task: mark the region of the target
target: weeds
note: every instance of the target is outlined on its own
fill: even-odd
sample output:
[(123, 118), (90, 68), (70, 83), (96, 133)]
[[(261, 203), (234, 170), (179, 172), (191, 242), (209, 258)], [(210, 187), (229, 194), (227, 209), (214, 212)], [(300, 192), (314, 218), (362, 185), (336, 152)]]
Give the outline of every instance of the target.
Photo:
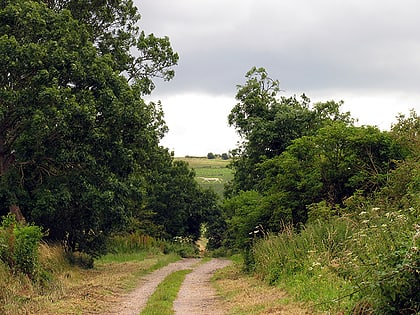
[(417, 212), (412, 209), (394, 211), (371, 207), (358, 213), (324, 221), (316, 221), (309, 224), (298, 234), (292, 227), (285, 228), (283, 234), (256, 241), (253, 250), (256, 275), (271, 284), (281, 284), (301, 300), (308, 301), (317, 301), (318, 308), (328, 310), (343, 310), (351, 311), (355, 314), (412, 314), (420, 311), (420, 270), (420, 227)]
[(17, 222), (15, 216), (10, 214), (5, 216), (0, 227), (0, 258), (14, 273), (21, 272), (30, 277), (35, 279), (38, 265), (38, 247), (43, 235), (40, 227), (32, 225), (22, 225)]

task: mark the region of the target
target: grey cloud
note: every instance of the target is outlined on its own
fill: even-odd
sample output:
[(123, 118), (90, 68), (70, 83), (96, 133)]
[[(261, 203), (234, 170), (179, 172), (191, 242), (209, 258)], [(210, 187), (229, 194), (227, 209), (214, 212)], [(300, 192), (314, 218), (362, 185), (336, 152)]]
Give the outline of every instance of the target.
[(169, 93), (191, 91), (199, 91), (217, 94), (235, 95), (236, 84), (243, 83), (245, 72), (255, 65), (265, 67), (272, 77), (280, 80), (285, 90), (295, 90), (340, 89), (402, 89), (415, 92), (420, 82), (420, 59), (418, 55), (420, 40), (417, 33), (420, 28), (420, 20), (416, 17), (420, 9), (420, 2), (409, 0), (399, 2), (387, 0), (364, 1), (306, 0), (283, 1), (277, 0), (232, 0), (228, 1), (214, 0), (145, 0), (138, 3), (143, 17), (142, 27), (147, 31), (169, 36), (173, 46), (180, 54), (180, 62), (173, 83), (158, 84), (159, 93)]

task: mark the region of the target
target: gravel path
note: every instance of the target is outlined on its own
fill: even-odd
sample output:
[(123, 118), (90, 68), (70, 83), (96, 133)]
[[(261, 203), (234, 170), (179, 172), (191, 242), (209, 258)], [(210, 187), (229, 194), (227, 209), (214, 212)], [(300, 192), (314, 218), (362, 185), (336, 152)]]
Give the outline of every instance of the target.
[(111, 310), (108, 314), (129, 315), (138, 315), (146, 305), (148, 299), (154, 292), (159, 283), (164, 280), (165, 277), (174, 272), (185, 269), (191, 269), (194, 265), (201, 260), (192, 258), (190, 259), (183, 259), (180, 261), (172, 263), (150, 274), (146, 275), (143, 279), (141, 284), (132, 292), (124, 298), (122, 302), (117, 305), (115, 309)]
[(207, 263), (194, 266), (202, 259), (197, 259), (191, 258), (172, 263), (152, 273), (145, 276), (139, 286), (122, 300), (114, 309), (107, 313), (110, 315), (138, 315), (146, 305), (149, 298), (154, 292), (156, 288), (165, 277), (174, 272), (185, 269), (194, 269), (191, 273), (187, 275), (185, 280), (182, 285), (177, 298), (174, 303), (175, 314), (182, 315), (202, 315), (207, 314), (218, 315), (223, 314), (223, 311), (217, 307), (217, 301), (214, 289), (209, 282), (211, 277), (215, 271), (228, 265), (231, 261), (222, 259), (213, 259)]
[(215, 291), (210, 282), (211, 277), (217, 269), (225, 267), (231, 263), (231, 261), (223, 259), (212, 259), (212, 260), (202, 265), (200, 265), (187, 275), (181, 287), (177, 298), (174, 302), (175, 315), (220, 315), (224, 314), (223, 309), (219, 307), (219, 305)]

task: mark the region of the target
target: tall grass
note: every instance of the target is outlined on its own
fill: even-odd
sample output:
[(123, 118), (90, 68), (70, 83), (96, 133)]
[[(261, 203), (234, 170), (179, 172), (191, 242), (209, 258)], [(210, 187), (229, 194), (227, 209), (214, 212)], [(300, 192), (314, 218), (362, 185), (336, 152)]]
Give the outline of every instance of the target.
[(309, 225), (298, 233), (291, 227), (285, 227), (283, 234), (270, 236), (265, 239), (257, 240), (254, 245), (253, 252), (255, 263), (255, 274), (260, 278), (273, 285), (281, 285), (300, 300), (309, 302), (314, 301), (320, 305), (319, 309), (337, 309), (350, 302), (349, 298), (341, 299), (341, 295), (344, 291), (348, 292), (352, 290), (351, 284), (336, 274), (337, 259), (341, 254), (347, 252), (346, 240), (352, 236), (352, 221), (345, 219), (340, 219), (331, 224), (319, 221)]
[(162, 242), (161, 242), (154, 238), (144, 234), (137, 232), (132, 232), (134, 233), (119, 235), (115, 235), (108, 240), (108, 247), (111, 252), (125, 253), (138, 252), (152, 249), (153, 248), (158, 248), (162, 246)]
[(109, 239), (108, 246), (110, 253), (117, 254), (122, 254), (124, 255), (134, 253), (143, 253), (148, 252), (153, 254), (160, 253), (168, 254), (173, 253), (177, 254), (182, 257), (197, 257), (199, 254), (199, 250), (197, 245), (190, 238), (176, 237), (172, 240), (167, 240), (157, 239), (139, 232), (134, 232), (128, 234), (116, 235)]
[(45, 243), (41, 243), (39, 247), (39, 264), (37, 272), (37, 278), (32, 278), (25, 274), (20, 272), (13, 272), (8, 265), (0, 261), (0, 314), (27, 314), (38, 313), (44, 308), (45, 302), (58, 299), (63, 295), (63, 287), (58, 275), (66, 270), (70, 267), (62, 247), (58, 245), (49, 245)]
[(310, 223), (298, 234), (292, 227), (287, 227), (282, 234), (270, 236), (255, 242), (253, 249), (256, 275), (270, 283), (284, 286), (300, 300), (311, 301), (320, 309), (329, 310), (346, 310), (355, 314), (410, 314), (420, 311), (420, 255), (419, 251), (420, 239), (420, 228), (418, 224), (418, 210), (412, 209), (393, 211), (372, 207), (357, 214), (331, 219), (327, 221), (317, 221)]

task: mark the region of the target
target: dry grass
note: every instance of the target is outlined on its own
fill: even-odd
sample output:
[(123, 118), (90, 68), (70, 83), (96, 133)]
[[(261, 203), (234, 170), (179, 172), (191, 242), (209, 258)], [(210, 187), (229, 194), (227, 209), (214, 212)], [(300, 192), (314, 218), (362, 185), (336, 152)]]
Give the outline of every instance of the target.
[(213, 278), (219, 295), (223, 297), (224, 305), (228, 315), (234, 315), (257, 314), (264, 315), (268, 314), (289, 315), (316, 314), (316, 313), (303, 307), (303, 305), (293, 302), (289, 296), (282, 290), (276, 287), (269, 286), (257, 279), (251, 276), (245, 275), (240, 271), (240, 266), (234, 264), (217, 272)]
[(63, 274), (61, 280), (65, 289), (65, 291), (61, 298), (47, 304), (41, 312), (34, 314), (101, 314), (108, 310), (124, 296), (128, 291), (136, 286), (140, 280), (140, 276), (146, 273), (154, 267), (160, 261), (156, 256), (139, 261), (110, 263), (99, 263), (94, 269), (90, 270), (74, 269)]
[(68, 265), (62, 246), (40, 245), (40, 263), (45, 271), (44, 283), (35, 283), (22, 274), (12, 275), (4, 264), (0, 264), (0, 314), (10, 315), (25, 314), (102, 314), (121, 299), (128, 291), (138, 285), (142, 275), (152, 271), (168, 263), (180, 259), (175, 255), (169, 255), (141, 253), (125, 257), (107, 257), (108, 259), (95, 262), (95, 268), (88, 270)]

